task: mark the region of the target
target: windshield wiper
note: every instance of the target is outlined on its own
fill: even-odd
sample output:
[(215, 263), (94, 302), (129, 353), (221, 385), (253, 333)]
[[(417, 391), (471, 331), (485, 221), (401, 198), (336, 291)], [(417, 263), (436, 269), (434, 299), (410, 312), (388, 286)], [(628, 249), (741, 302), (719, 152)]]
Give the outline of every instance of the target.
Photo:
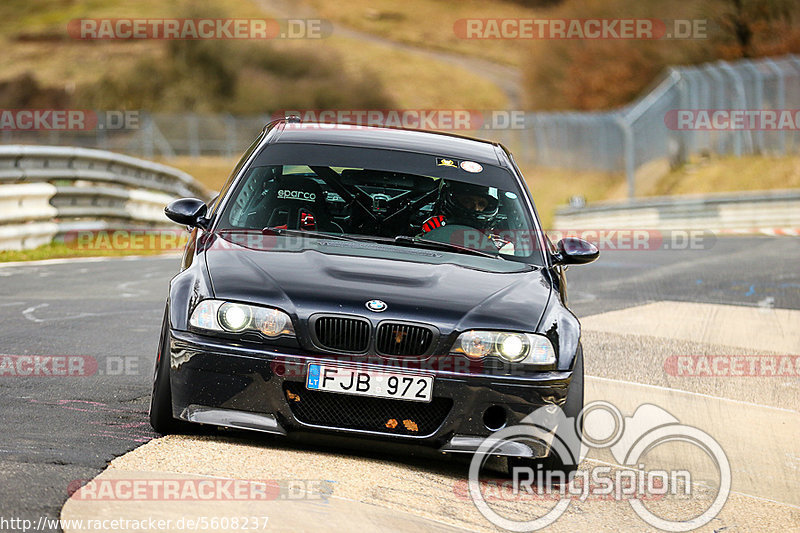
[(322, 239), (343, 240), (353, 242), (372, 242), (424, 248), (474, 255), (484, 257), (505, 259), (500, 255), (453, 244), (403, 235), (399, 235), (393, 238), (376, 236), (347, 234), (332, 234), (321, 232), (271, 227), (262, 228), (262, 233), (270, 233), (281, 236), (290, 234)]
[(269, 234), (269, 233), (280, 236), (289, 235), (298, 235), (322, 239), (342, 240), (351, 241), (359, 241), (360, 239), (338, 234), (333, 234), (322, 232), (311, 231), (295, 229), (290, 229), (278, 227), (266, 227), (261, 230), (262, 234)]
[(414, 246), (453, 252), (493, 258), (502, 258), (499, 254), (495, 254), (467, 247), (439, 241), (436, 241), (403, 235), (398, 235), (392, 239), (395, 244)]

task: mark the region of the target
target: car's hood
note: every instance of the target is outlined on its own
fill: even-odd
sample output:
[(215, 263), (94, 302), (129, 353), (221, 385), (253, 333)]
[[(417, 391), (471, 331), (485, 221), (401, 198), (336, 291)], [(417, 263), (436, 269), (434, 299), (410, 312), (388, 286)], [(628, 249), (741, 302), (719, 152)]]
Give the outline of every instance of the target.
[[(538, 324), (551, 292), (551, 287), (540, 270), (524, 268), (509, 272), (490, 272), (447, 263), (433, 264), (415, 260), (413, 254), (404, 260), (335, 253), (326, 253), (311, 249), (293, 252), (257, 250), (236, 246), (222, 248), (211, 246), (206, 251), (206, 260), (215, 298), (256, 303), (279, 307), (302, 319), (318, 312), (355, 314), (377, 319), (398, 319), (434, 323), (443, 333), (477, 327), (531, 330)], [(385, 312), (375, 313), (366, 309), (366, 301), (381, 299), (389, 306)]]

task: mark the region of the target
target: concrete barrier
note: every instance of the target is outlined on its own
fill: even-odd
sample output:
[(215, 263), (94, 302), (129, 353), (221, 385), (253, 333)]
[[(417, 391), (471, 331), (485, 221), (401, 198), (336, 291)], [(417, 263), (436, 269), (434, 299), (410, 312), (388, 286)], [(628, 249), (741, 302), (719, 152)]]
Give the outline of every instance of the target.
[(698, 196), (659, 197), (620, 202), (598, 202), (581, 208), (565, 207), (558, 210), (555, 217), (554, 230), (610, 229), (706, 230), (718, 232), (735, 231), (744, 232), (760, 230), (766, 228), (800, 228), (800, 190), (783, 190), (717, 194)]

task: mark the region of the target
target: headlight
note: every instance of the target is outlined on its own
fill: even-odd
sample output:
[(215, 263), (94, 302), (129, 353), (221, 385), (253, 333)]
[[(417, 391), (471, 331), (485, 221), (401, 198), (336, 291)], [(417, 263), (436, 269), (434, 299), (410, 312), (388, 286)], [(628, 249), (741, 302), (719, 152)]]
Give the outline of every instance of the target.
[(500, 356), (511, 362), (518, 362), (525, 358), (529, 349), (529, 345), (523, 335), (517, 334), (502, 334), (498, 336), (496, 343), (496, 349)]
[(196, 328), (211, 331), (237, 333), (248, 331), (259, 332), (268, 337), (277, 337), (281, 335), (296, 335), (290, 317), (282, 311), (272, 308), (260, 307), (209, 299), (201, 302), (194, 310), (190, 318), (189, 324)]
[(461, 334), (456, 341), (450, 353), (457, 354), (462, 354), (474, 359), (478, 359), (488, 356), (495, 356), (507, 362), (533, 364), (554, 364), (556, 359), (555, 351), (549, 340), (544, 336), (535, 334), (477, 330), (471, 330)]
[(220, 306), (217, 315), (220, 324), (225, 330), (233, 332), (241, 332), (250, 324), (251, 318), (250, 310), (248, 306), (232, 303), (225, 303)]
[(478, 331), (470, 331), (461, 335), (456, 343), (456, 350), (461, 352), (471, 358), (481, 358), (490, 354), (492, 350), (494, 340), (493, 336), (490, 332)]
[(276, 309), (264, 309), (262, 314), (258, 316), (258, 320), (255, 325), (261, 333), (269, 337), (275, 337), (287, 331), (287, 325), (291, 328), (291, 319), (284, 313)]

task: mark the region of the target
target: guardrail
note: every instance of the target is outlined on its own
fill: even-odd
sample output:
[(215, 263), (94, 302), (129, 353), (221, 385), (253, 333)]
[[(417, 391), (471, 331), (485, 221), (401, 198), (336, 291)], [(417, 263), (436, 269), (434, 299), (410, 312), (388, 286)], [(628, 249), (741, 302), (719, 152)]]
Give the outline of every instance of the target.
[(563, 207), (556, 212), (554, 228), (560, 230), (594, 229), (598, 230), (617, 229), (698, 230), (721, 232), (762, 232), (771, 228), (800, 228), (800, 190), (783, 190), (718, 194), (698, 196), (658, 197), (621, 202), (601, 202), (583, 207)]
[(175, 198), (187, 196), (209, 198), (209, 191), (187, 173), (167, 166), (115, 153), (92, 149), (46, 146), (0, 145), (0, 249), (26, 249), (48, 243), (60, 234), (80, 228), (97, 229), (113, 224), (124, 224), (128, 227), (175, 227), (163, 213), (164, 206)]

